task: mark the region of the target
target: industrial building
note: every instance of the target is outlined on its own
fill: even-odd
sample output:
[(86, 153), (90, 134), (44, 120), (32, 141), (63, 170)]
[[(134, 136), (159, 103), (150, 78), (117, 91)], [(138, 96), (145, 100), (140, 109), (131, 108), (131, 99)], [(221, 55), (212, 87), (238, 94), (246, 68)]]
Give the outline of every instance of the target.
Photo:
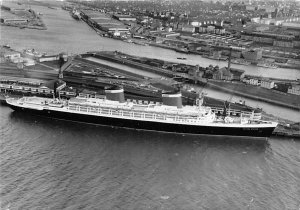
[(134, 21), (132, 22), (136, 21), (136, 17), (135, 17), (128, 15), (114, 14), (112, 17), (120, 21)]
[(258, 60), (262, 59), (262, 50), (260, 49), (253, 49), (249, 50), (246, 50), (242, 52), (242, 54), (245, 59), (253, 62)]
[(81, 10), (80, 14), (84, 21), (85, 20), (91, 26), (108, 33), (110, 33), (116, 36), (118, 36), (122, 33), (130, 32), (129, 31), (129, 29), (121, 22), (112, 18), (112, 17), (105, 13), (97, 12), (99, 11), (87, 10)]
[(289, 48), (292, 48), (298, 46), (297, 40), (296, 40), (294, 35), (288, 35), (271, 33), (251, 32), (252, 33), (245, 32), (241, 34), (241, 38), (246, 40), (250, 40), (257, 43), (271, 44), (274, 46)]
[(242, 70), (232, 68), (228, 69), (227, 67), (224, 67), (217, 70), (213, 73), (213, 79), (220, 80), (225, 80), (230, 81), (234, 80), (239, 81), (243, 79), (244, 75), (244, 71)]
[(234, 45), (238, 45), (242, 47), (247, 47), (249, 46), (254, 42), (250, 40), (241, 39), (230, 36), (219, 35), (215, 34), (202, 34), (198, 36), (197, 37), (205, 41), (210, 40), (214, 42), (230, 44)]
[(9, 12), (10, 11), (12, 10), (6, 10), (2, 9), (1, 11), (1, 15), (0, 22), (4, 24), (14, 24), (18, 25), (27, 24), (29, 20), (27, 19), (29, 18), (19, 17), (19, 16)]
[(300, 85), (293, 85), (288, 89), (288, 93), (296, 95), (300, 95)]

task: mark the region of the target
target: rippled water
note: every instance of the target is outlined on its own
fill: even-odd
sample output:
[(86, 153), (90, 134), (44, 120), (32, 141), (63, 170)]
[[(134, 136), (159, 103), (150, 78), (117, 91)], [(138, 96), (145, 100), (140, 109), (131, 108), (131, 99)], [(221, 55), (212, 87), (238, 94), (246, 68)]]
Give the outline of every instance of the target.
[[(300, 141), (281, 138), (271, 138), (267, 141), (255, 141), (248, 139), (221, 137), (178, 135), (133, 130), (92, 125), (51, 119), (14, 112), (6, 106), (0, 106), (0, 157), (1, 209), (103, 209), (226, 209), (230, 210), (241, 209), (263, 209), (277, 210), (289, 209), (294, 210), (300, 208)], [(89, 27), (70, 18), (67, 12), (60, 10), (54, 10), (44, 7), (35, 7), (38, 12), (42, 12), (49, 31), (35, 31), (4, 27), (1, 28), (1, 43), (7, 43), (16, 48), (33, 48), (51, 53), (66, 51), (76, 53), (99, 49), (110, 49), (117, 46), (125, 52), (174, 60), (178, 55), (174, 52), (156, 48), (146, 47), (120, 42), (98, 37)], [(288, 70), (290, 77), (299, 75), (299, 71)], [(199, 57), (191, 55), (188, 59), (192, 62), (198, 62)], [(285, 74), (279, 68), (276, 74), (279, 77)], [(201, 62), (207, 62), (204, 58)]]
[(51, 119), (14, 112), (10, 108), (1, 106), (0, 154), (1, 158), (1, 207), (13, 209), (231, 209), (298, 209), (300, 194), (300, 143), (291, 139), (272, 138), (267, 141), (257, 141), (236, 138), (180, 135), (159, 133), (92, 125)]

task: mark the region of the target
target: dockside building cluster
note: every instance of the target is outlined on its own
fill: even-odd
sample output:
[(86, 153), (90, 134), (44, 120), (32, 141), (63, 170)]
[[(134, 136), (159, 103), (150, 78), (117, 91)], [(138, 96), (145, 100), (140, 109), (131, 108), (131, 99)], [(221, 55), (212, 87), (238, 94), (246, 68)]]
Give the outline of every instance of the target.
[(119, 21), (115, 19), (114, 19), (109, 15), (105, 13), (100, 12), (91, 10), (81, 10), (80, 14), (81, 14), (82, 19), (88, 23), (90, 25), (95, 28), (105, 32), (108, 33), (110, 33), (114, 35), (120, 35), (120, 34), (129, 32), (129, 28), (126, 25)]
[(288, 35), (271, 33), (253, 32), (244, 32), (241, 34), (241, 38), (246, 40), (250, 40), (257, 43), (261, 43), (268, 44), (279, 47), (289, 48), (293, 48), (300, 47), (300, 42), (299, 38), (295, 38), (295, 36), (293, 35)]

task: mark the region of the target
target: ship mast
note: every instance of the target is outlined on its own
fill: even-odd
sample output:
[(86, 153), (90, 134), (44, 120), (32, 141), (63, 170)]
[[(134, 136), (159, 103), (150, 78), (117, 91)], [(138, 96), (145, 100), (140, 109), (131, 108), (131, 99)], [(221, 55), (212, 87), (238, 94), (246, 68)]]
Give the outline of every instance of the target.
[[(232, 93), (229, 99), (229, 102), (225, 101), (224, 104), (224, 117), (229, 115), (230, 117), (230, 105), (233, 95), (233, 93)], [(229, 68), (226, 70), (230, 71), (231, 67), (231, 61), (232, 51), (232, 47), (230, 47), (230, 50), (228, 60), (228, 66), (227, 68)], [(229, 112), (227, 115), (227, 108), (228, 107)]]

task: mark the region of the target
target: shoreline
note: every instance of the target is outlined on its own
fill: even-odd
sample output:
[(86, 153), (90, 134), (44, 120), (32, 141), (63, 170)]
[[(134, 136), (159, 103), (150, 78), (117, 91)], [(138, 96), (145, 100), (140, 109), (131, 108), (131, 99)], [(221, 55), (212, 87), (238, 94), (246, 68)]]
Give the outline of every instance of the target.
[(15, 27), (21, 29), (30, 29), (43, 30), (47, 30), (47, 27), (45, 26), (23, 26), (15, 25), (1, 24), (1, 27)]
[[(231, 83), (222, 81), (208, 80), (205, 84), (209, 86), (210, 88), (214, 89), (228, 93), (235, 94), (239, 96), (265, 102), (276, 105), (296, 110), (300, 110), (300, 104), (294, 104), (293, 105), (294, 101), (290, 101), (295, 97), (300, 97), (296, 95), (295, 96), (284, 93), (277, 91), (259, 88), (255, 86), (247, 85), (247, 86), (243, 83)], [(170, 76), (171, 72), (166, 73), (161, 71), (165, 69), (156, 68), (145, 64), (142, 64), (137, 62), (129, 61), (125, 59), (120, 60), (113, 56), (107, 57), (104, 53), (100, 53), (96, 55), (98, 55), (100, 59), (105, 59), (122, 64), (128, 65), (129, 66), (142, 68), (143, 70), (157, 73), (157, 74), (161, 73), (161, 75), (166, 74), (164, 75)], [(236, 87), (224, 87), (224, 84), (228, 86), (230, 84), (234, 84)], [(282, 96), (286, 96), (284, 100), (281, 99)], [(122, 54), (129, 57), (131, 56), (127, 54)], [(235, 90), (235, 88), (240, 89), (242, 90)], [(280, 100), (274, 100), (278, 98)], [(251, 93), (251, 91), (254, 92), (256, 93)], [(269, 95), (272, 94), (272, 96)]]
[[(207, 85), (211, 88), (216, 90), (225, 91), (223, 92), (235, 94), (238, 96), (242, 96), (246, 98), (252, 99), (269, 103), (284, 107), (296, 110), (300, 110), (300, 103), (298, 106), (278, 101), (273, 100), (269, 98), (263, 97), (256, 95), (249, 94), (247, 93), (232, 89), (223, 87), (222, 85), (218, 85), (209, 81), (208, 80)], [(223, 82), (218, 82), (221, 83)], [(249, 85), (248, 87), (250, 87)]]
[[(195, 50), (192, 50), (182, 51), (182, 49), (176, 46), (167, 45), (162, 43), (157, 43), (153, 41), (145, 40), (136, 40), (131, 42), (133, 43), (131, 44), (136, 44), (146, 46), (150, 46), (174, 51), (183, 54), (188, 54), (197, 55), (203, 58), (206, 58), (213, 61), (217, 59), (209, 58), (209, 56), (205, 57), (202, 56), (205, 55), (209, 55), (209, 52), (199, 52)], [(300, 70), (300, 66), (296, 65), (292, 65), (287, 63), (283, 64), (278, 64), (278, 66), (276, 62), (277, 67), (288, 69), (293, 69)], [(83, 21), (95, 31), (96, 31), (97, 34), (102, 35), (100, 34), (105, 34), (106, 32), (96, 28), (92, 25), (86, 20), (82, 18)], [(130, 39), (126, 38), (128, 39), (123, 39), (118, 37), (106, 37), (110, 39), (120, 40), (125, 41)], [(135, 39), (129, 38), (132, 40), (134, 40)], [(265, 57), (264, 54), (263, 57)]]

